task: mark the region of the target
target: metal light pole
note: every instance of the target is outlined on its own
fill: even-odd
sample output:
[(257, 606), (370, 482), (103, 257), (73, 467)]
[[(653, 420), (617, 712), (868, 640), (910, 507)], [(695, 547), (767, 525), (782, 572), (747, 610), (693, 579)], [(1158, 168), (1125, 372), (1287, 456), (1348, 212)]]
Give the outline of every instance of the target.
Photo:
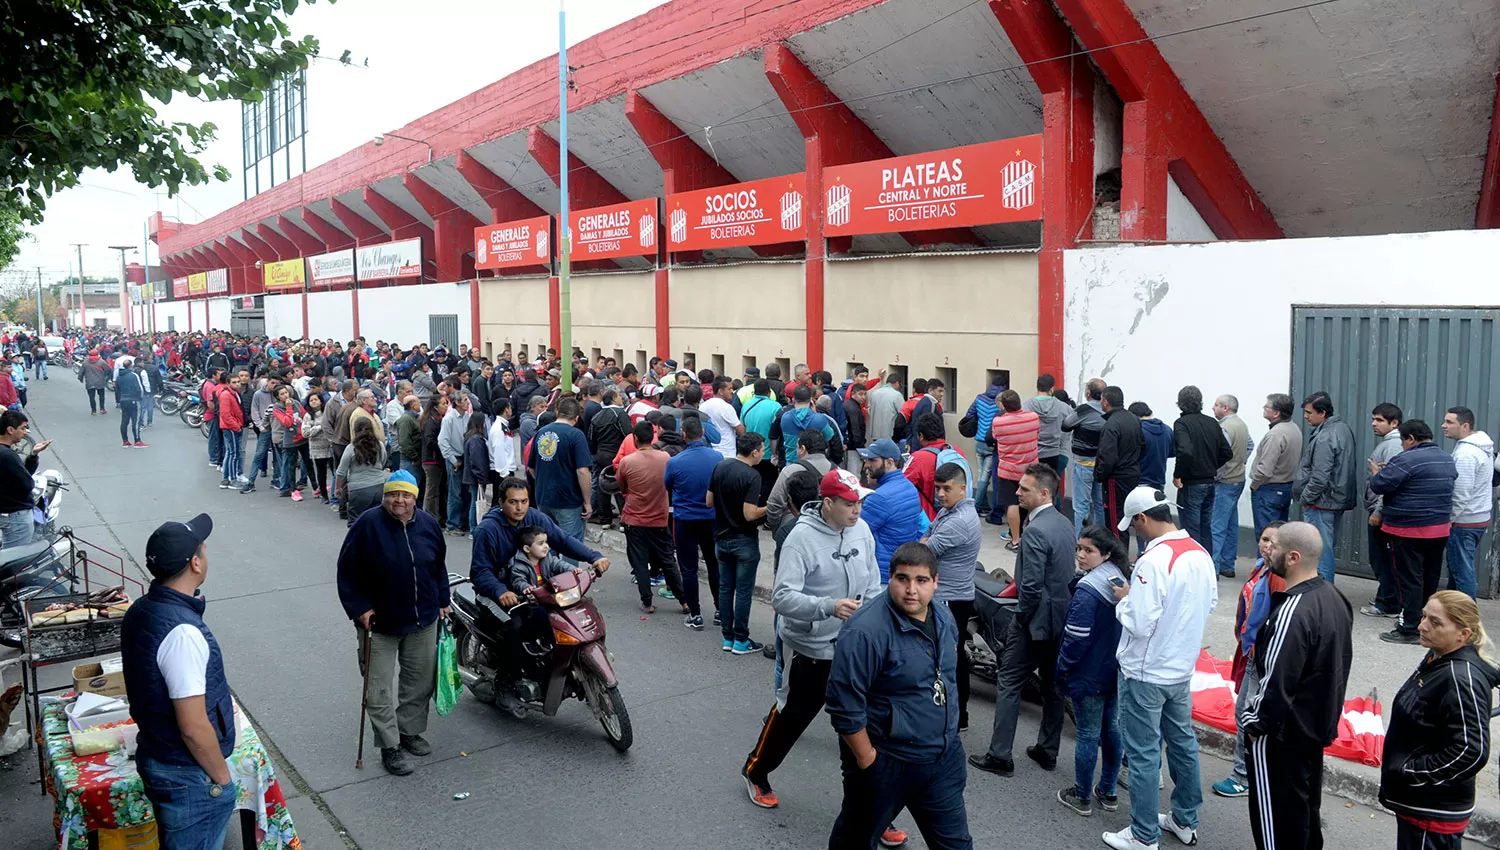
[(37, 331), (38, 335), (42, 335), (46, 333), (46, 329), (43, 323), (42, 294), (42, 270), (39, 266), (37, 270), (37, 286), (36, 295), (37, 317)]
[(108, 248), (120, 251), (120, 277), (119, 282), (120, 290), (121, 318), (122, 326), (127, 333), (131, 331), (130, 310), (130, 304), (126, 274), (126, 262), (125, 255), (127, 251), (132, 252), (136, 251), (135, 246), (128, 245), (124, 246), (116, 245)]
[(71, 243), (77, 251), (78, 264), (77, 269), (77, 283), (78, 305), (79, 316), (78, 321), (80, 329), (87, 328), (84, 310), (84, 305), (82, 288), (83, 272), (83, 268), (81, 248), (86, 246), (87, 243)]
[(559, 266), (559, 305), (561, 377), (561, 386), (565, 392), (571, 388), (573, 363), (572, 352), (570, 277), (571, 234), (569, 224), (568, 86), (568, 76), (565, 0), (559, 0), (559, 27), (560, 173), (560, 219), (559, 224), (561, 251)]

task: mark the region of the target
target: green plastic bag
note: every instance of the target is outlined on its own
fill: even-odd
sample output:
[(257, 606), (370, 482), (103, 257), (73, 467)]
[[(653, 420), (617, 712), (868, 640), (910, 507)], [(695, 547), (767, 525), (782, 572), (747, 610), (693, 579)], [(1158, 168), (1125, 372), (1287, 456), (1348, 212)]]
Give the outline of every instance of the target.
[(437, 644), (435, 704), (439, 716), (448, 716), (454, 710), (462, 691), (462, 681), (457, 662), (457, 647), (455, 638), (446, 619), (441, 621)]

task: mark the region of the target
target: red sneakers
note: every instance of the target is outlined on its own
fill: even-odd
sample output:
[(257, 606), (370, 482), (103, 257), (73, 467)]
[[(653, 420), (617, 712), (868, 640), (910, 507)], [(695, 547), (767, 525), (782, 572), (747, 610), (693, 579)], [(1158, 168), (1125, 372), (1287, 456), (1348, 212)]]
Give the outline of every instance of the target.
[(779, 807), (779, 800), (776, 794), (768, 785), (762, 786), (757, 784), (746, 774), (744, 779), (748, 795), (752, 803), (760, 807), (769, 809)]
[(150, 446), (142, 441), (138, 440), (134, 444), (134, 448), (147, 448)]
[(890, 825), (882, 834), (879, 840), (880, 844), (885, 847), (892, 848), (903, 846), (908, 841), (908, 834), (905, 832)]

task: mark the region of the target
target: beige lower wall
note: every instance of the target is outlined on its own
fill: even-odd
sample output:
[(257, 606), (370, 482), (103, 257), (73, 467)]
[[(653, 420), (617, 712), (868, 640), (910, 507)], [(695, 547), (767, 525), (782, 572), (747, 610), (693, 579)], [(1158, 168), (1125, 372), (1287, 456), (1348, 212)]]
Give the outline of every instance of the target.
[(481, 351), (487, 344), (494, 357), (508, 346), (518, 355), (522, 344), (533, 354), (539, 344), (544, 350), (548, 343), (550, 331), (548, 277), (539, 277), (480, 279), (480, 321)]
[(911, 257), (827, 263), (825, 274), (825, 368), (841, 380), (848, 362), (864, 363), (874, 376), (881, 368), (906, 365), (908, 381), (942, 375), (941, 369), (952, 369), (958, 385), (945, 388), (949, 438), (971, 453), (972, 441), (958, 437), (957, 422), (971, 400), (988, 386), (988, 370), (1009, 370), (1012, 386), (1023, 388), (1023, 397), (1035, 384), (1037, 360), (1038, 262), (1036, 254), (988, 254), (944, 257)]
[(781, 357), (794, 364), (806, 358), (804, 268), (801, 262), (679, 269), (671, 270), (669, 281), (671, 334), (670, 345), (672, 356), (682, 362), (683, 355), (692, 352), (698, 368), (712, 367), (714, 354), (724, 358), (725, 373), (735, 378), (742, 374), (743, 356), (755, 357), (760, 368)]
[(590, 356), (596, 348), (605, 356), (616, 356), (615, 351), (620, 351), (621, 362), (636, 362), (642, 352), (648, 359), (655, 351), (655, 293), (654, 272), (628, 274), (574, 275), (570, 283), (573, 318), (572, 345)]

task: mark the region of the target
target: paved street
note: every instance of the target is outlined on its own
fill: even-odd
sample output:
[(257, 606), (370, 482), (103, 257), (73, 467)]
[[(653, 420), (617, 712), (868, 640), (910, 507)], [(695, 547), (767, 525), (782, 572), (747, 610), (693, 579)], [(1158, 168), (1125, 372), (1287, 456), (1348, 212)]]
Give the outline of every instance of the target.
[[(666, 605), (649, 621), (637, 614), (622, 554), (593, 596), (604, 615), (635, 732), (635, 746), (624, 756), (614, 753), (582, 703), (566, 703), (556, 718), (513, 720), (466, 696), (450, 718), (433, 717), (428, 736), (435, 750), (408, 779), (388, 776), (369, 752), (363, 772), (353, 767), (360, 693), (353, 632), (337, 602), (333, 566), (344, 528), (326, 507), (277, 498), (264, 487), (248, 497), (217, 489), (218, 472), (207, 466), (204, 440), (174, 417), (162, 417), (144, 434), (152, 448), (127, 451), (119, 447), (117, 415), (90, 418), (82, 388), (62, 369), (56, 382), (32, 383), (30, 412), (39, 431), (56, 442), (46, 457), (73, 482), (63, 516), (82, 538), (139, 562), (147, 536), (161, 521), (208, 511), (216, 522), (209, 544), (208, 619), (223, 646), (232, 689), (278, 755), (278, 765), (304, 845), (315, 850), (346, 844), (366, 850), (474, 847), (621, 848), (639, 846), (714, 848), (810, 848), (824, 846), (840, 797), (835, 736), (825, 722), (816, 723), (772, 780), (783, 802), (775, 812), (752, 807), (737, 774), (771, 699), (771, 664), (759, 656), (733, 657), (720, 652), (716, 632), (690, 633)], [(1014, 779), (971, 773), (966, 797), (977, 847), (1100, 848), (1099, 833), (1127, 823), (1126, 811), (1083, 819), (1061, 808), (1052, 797), (1071, 777), (1072, 739), (1068, 730), (1058, 772), (1047, 774), (1023, 759)], [(22, 751), (0, 773), (0, 830), (6, 849), (37, 850), (55, 845), (49, 799), (38, 792), (30, 752)], [(1252, 847), (1244, 801), (1213, 798), (1206, 787), (1228, 770), (1224, 761), (1204, 755), (1201, 844), (1229, 850)], [(1330, 847), (1381, 847), (1394, 842), (1393, 818), (1330, 796), (1323, 805)], [(966, 749), (984, 748), (991, 720), (992, 690), (976, 683)], [(450, 538), (449, 571), (467, 573), (469, 541)], [(751, 633), (760, 640), (769, 637), (769, 609), (757, 602)], [(1035, 734), (1036, 707), (1027, 706), (1016, 752)]]

